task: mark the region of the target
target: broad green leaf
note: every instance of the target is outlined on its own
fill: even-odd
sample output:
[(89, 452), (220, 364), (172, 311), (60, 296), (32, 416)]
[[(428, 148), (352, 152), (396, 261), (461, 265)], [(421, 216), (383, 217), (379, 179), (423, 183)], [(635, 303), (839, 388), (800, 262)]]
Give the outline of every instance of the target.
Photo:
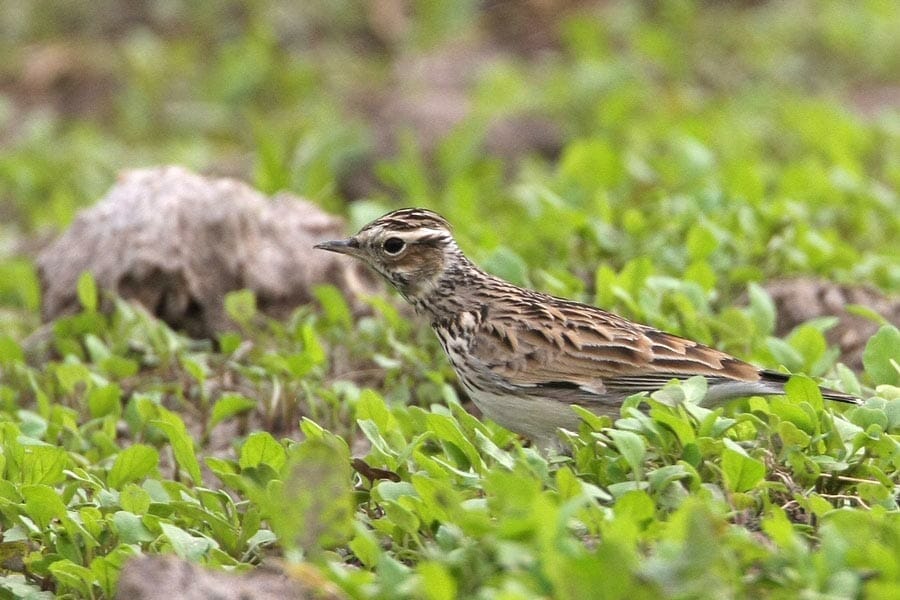
[(87, 568), (77, 564), (68, 559), (63, 559), (52, 563), (49, 567), (49, 571), (57, 581), (71, 589), (76, 591), (86, 598), (91, 596), (91, 590), (94, 579), (94, 574)]
[(811, 375), (817, 376), (822, 375), (825, 369), (830, 366), (825, 358), (828, 347), (823, 331), (811, 324), (804, 324), (792, 332), (787, 341), (803, 358), (802, 370)]
[(226, 312), (230, 318), (239, 324), (248, 324), (257, 313), (257, 307), (255, 294), (249, 289), (230, 292), (226, 295), (224, 303)]
[(418, 564), (417, 571), (421, 577), (421, 595), (428, 600), (453, 600), (457, 598), (457, 587), (456, 580), (444, 565), (439, 562), (433, 561), (429, 561)]
[(99, 585), (106, 597), (111, 598), (115, 597), (120, 573), (126, 561), (138, 552), (134, 547), (125, 544), (121, 544), (105, 556), (98, 556), (90, 563), (90, 570), (94, 575), (96, 584)]
[(460, 428), (458, 423), (451, 417), (446, 415), (435, 413), (429, 413), (427, 416), (428, 429), (434, 432), (439, 440), (450, 443), (464, 455), (464, 459), (467, 463), (466, 467), (470, 465), (477, 468), (481, 461), (477, 451), (473, 444), (467, 439)]
[(788, 398), (795, 402), (808, 402), (815, 410), (822, 410), (824, 406), (821, 390), (815, 382), (808, 377), (795, 375), (791, 377), (785, 386), (785, 391)]
[(113, 516), (113, 524), (121, 542), (127, 544), (137, 544), (151, 542), (157, 538), (143, 523), (141, 517), (133, 513), (124, 511), (117, 511)]
[(233, 332), (224, 332), (219, 335), (219, 347), (221, 352), (226, 355), (230, 355), (237, 351), (241, 347), (243, 340), (240, 334)]
[(664, 424), (674, 432), (682, 445), (692, 443), (695, 439), (695, 432), (690, 422), (678, 415), (668, 409), (655, 406), (650, 410), (650, 416), (657, 422)]
[(774, 542), (783, 548), (793, 550), (802, 548), (794, 529), (784, 510), (778, 506), (771, 506), (767, 515), (762, 520), (762, 529)]
[(242, 469), (252, 468), (264, 464), (269, 466), (276, 471), (280, 470), (285, 463), (287, 456), (286, 451), (279, 442), (267, 432), (255, 432), (249, 436), (241, 449), (239, 465)]
[(505, 246), (499, 246), (494, 249), (492, 253), (484, 259), (483, 264), (484, 268), (490, 272), (504, 279), (524, 286), (528, 280), (528, 266), (522, 258), (513, 250)]
[(239, 414), (249, 411), (257, 406), (257, 401), (235, 393), (225, 393), (216, 402), (213, 407), (210, 419), (210, 428), (214, 428), (218, 424)]
[(7, 575), (0, 575), (0, 590), (9, 594), (7, 597), (17, 600), (53, 600), (58, 597), (50, 591), (42, 591), (37, 583), (26, 581), (24, 575), (14, 573)]
[(777, 363), (786, 367), (789, 371), (794, 372), (802, 371), (804, 367), (804, 356), (789, 343), (779, 338), (769, 337), (766, 341), (766, 345)]
[(418, 496), (415, 487), (409, 482), (403, 481), (395, 482), (383, 480), (378, 482), (373, 491), (382, 499), (388, 501), (396, 501), (405, 496)]
[(87, 351), (89, 361), (92, 363), (98, 364), (109, 357), (111, 354), (109, 349), (99, 337), (93, 333), (86, 334), (82, 341)]
[(329, 285), (321, 285), (314, 288), (313, 293), (316, 298), (324, 310), (324, 316), (328, 323), (348, 330), (352, 325), (352, 314), (349, 306), (343, 295), (335, 286)]
[(0, 263), (0, 304), (24, 308), (26, 310), (36, 312), (40, 309), (41, 287), (36, 267), (33, 260), (24, 258), (25, 253), (21, 253), (23, 258), (19, 259), (9, 257), (17, 255), (14, 251), (12, 254), (5, 254), (3, 259)]
[(734, 442), (725, 438), (725, 448), (722, 453), (722, 468), (725, 481), (729, 489), (736, 492), (745, 492), (755, 487), (765, 477), (765, 467), (762, 462), (748, 456), (744, 450)]
[(178, 415), (162, 407), (157, 407), (160, 417), (149, 422), (163, 431), (169, 439), (176, 461), (181, 469), (187, 472), (196, 485), (202, 481), (200, 466), (195, 454), (193, 441), (189, 434), (183, 421)]
[(195, 536), (181, 528), (169, 523), (161, 522), (160, 527), (164, 536), (169, 540), (175, 553), (180, 557), (192, 561), (197, 562), (204, 558), (211, 550), (219, 546), (214, 541), (206, 537)]
[(392, 418), (383, 398), (375, 391), (368, 389), (363, 389), (356, 404), (356, 419), (361, 420), (371, 420), (377, 428), (381, 430), (385, 430), (391, 426)]
[(776, 317), (776, 307), (771, 297), (764, 288), (755, 283), (748, 284), (748, 293), (750, 304), (749, 309), (752, 318), (757, 327), (758, 332), (764, 335), (770, 335), (775, 331)]
[(305, 440), (291, 449), (290, 455), (282, 470), (282, 479), (270, 481), (260, 500), (261, 509), (285, 548), (292, 549), (302, 549), (309, 555), (314, 555), (322, 550), (347, 541), (352, 533), (355, 507), (351, 482), (352, 478), (349, 450), (343, 441), (332, 436)]
[(883, 325), (868, 342), (862, 356), (866, 372), (874, 384), (885, 384), (895, 386), (900, 386), (900, 329), (891, 325)]
[(635, 479), (640, 480), (643, 476), (643, 464), (646, 453), (646, 443), (642, 437), (630, 431), (611, 429), (607, 431), (619, 451), (626, 460), (635, 475)]
[(303, 353), (309, 362), (314, 366), (321, 365), (327, 360), (327, 356), (316, 332), (311, 323), (305, 323), (301, 329), (301, 337), (303, 344)]
[(418, 495), (423, 500), (418, 511), (425, 523), (430, 521), (435, 523), (450, 522), (457, 520), (461, 498), (457, 491), (453, 489), (449, 481), (435, 478), (416, 475), (412, 475), (411, 479)]
[(686, 244), (690, 257), (696, 261), (703, 261), (712, 255), (716, 250), (719, 244), (715, 234), (710, 230), (706, 224), (702, 222), (697, 222), (688, 231)]
[(369, 528), (358, 521), (355, 521), (354, 526), (355, 536), (348, 543), (348, 547), (359, 561), (368, 568), (374, 567), (383, 552), (374, 533)]
[(93, 418), (98, 418), (110, 415), (117, 416), (121, 414), (122, 405), (121, 404), (122, 391), (118, 384), (112, 383), (107, 385), (92, 387), (87, 394), (87, 402), (90, 413)]
[(639, 490), (633, 490), (623, 494), (616, 499), (614, 506), (614, 511), (617, 518), (624, 518), (636, 524), (643, 524), (648, 522), (655, 516), (656, 508), (652, 499), (645, 491)]
[(87, 312), (95, 312), (98, 307), (98, 292), (96, 282), (91, 272), (85, 271), (79, 277), (77, 284), (77, 295), (82, 308)]
[(180, 357), (180, 364), (193, 378), (196, 382), (202, 386), (208, 378), (209, 368), (203, 355), (186, 355)]
[(64, 478), (64, 470), (68, 464), (68, 457), (66, 451), (56, 447), (40, 445), (26, 445), (23, 449), (21, 472), (21, 483), (26, 484), (41, 484), (54, 485), (62, 482)]
[(12, 337), (5, 335), (0, 335), (0, 365), (6, 364), (10, 364), (18, 362), (20, 363), (24, 361), (24, 352), (20, 346)]
[(125, 379), (135, 376), (140, 371), (140, 366), (137, 361), (117, 355), (111, 355), (100, 362), (100, 366), (104, 372), (111, 377), (117, 379)]
[(708, 390), (708, 382), (706, 378), (702, 376), (693, 376), (680, 382), (681, 387), (685, 395), (685, 401), (692, 404), (702, 404), (706, 397)]
[(91, 373), (87, 367), (77, 362), (67, 362), (56, 366), (55, 373), (57, 379), (60, 385), (65, 392), (70, 394), (74, 392), (79, 384), (90, 387), (91, 383)]
[(22, 495), (25, 499), (25, 506), (28, 516), (42, 529), (47, 529), (53, 520), (66, 518), (66, 507), (57, 491), (48, 485), (36, 484), (22, 486), (21, 491)]
[(138, 481), (156, 469), (159, 461), (159, 455), (155, 448), (141, 444), (135, 444), (125, 449), (118, 454), (109, 472), (108, 479), (109, 486), (114, 489), (119, 489), (126, 483)]
[(119, 492), (119, 499), (122, 509), (140, 515), (144, 514), (149, 510), (152, 500), (150, 495), (145, 489), (135, 484), (131, 483), (125, 485)]

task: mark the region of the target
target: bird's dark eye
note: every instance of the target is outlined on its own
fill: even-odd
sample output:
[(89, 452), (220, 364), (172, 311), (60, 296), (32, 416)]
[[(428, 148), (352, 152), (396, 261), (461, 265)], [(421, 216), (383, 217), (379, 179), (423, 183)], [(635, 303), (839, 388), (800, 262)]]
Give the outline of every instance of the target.
[(393, 237), (388, 239), (383, 243), (383, 248), (386, 253), (391, 255), (395, 255), (402, 251), (406, 243), (400, 238)]

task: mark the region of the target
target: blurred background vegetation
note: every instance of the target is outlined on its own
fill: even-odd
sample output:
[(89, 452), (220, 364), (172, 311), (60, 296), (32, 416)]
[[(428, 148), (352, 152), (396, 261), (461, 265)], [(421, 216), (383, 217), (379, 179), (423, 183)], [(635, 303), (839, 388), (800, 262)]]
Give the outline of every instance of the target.
[(389, 207), (421, 204), (443, 211), (457, 226), (464, 245), (505, 276), (572, 293), (580, 290), (572, 271), (592, 289), (595, 266), (604, 260), (617, 271), (635, 257), (648, 256), (654, 270), (691, 278), (722, 291), (777, 274), (809, 272), (844, 281), (872, 283), (891, 292), (900, 289), (898, 203), (896, 191), (900, 182), (900, 11), (892, 0), (595, 2), (552, 0), (439, 2), (434, 0), (177, 2), (173, 0), (113, 1), (4, 0), (0, 20), (0, 259), (5, 282), (0, 287), (0, 303), (34, 309), (36, 292), (7, 278), (28, 278), (27, 256), (109, 188), (121, 168), (176, 162), (206, 173), (233, 175), (267, 192), (289, 189), (340, 213), (349, 210), (354, 225)]

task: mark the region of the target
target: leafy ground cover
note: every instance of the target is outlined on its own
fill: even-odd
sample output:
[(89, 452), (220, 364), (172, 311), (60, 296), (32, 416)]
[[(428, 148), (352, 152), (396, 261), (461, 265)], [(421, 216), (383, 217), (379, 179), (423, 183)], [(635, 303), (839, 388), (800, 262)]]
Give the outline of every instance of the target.
[[(171, 552), (210, 566), (242, 571), (273, 555), (306, 565), (293, 572), (326, 592), (364, 598), (895, 597), (900, 591), (900, 331), (886, 322), (868, 343), (861, 371), (846, 369), (823, 336), (834, 320), (816, 320), (776, 338), (774, 308), (760, 283), (798, 273), (900, 293), (900, 116), (894, 103), (879, 100), (898, 86), (900, 11), (892, 2), (685, 3), (622, 3), (568, 11), (541, 23), (552, 35), (537, 48), (507, 47), (477, 3), (420, 3), (396, 33), (373, 16), (333, 3), (230, 3), (234, 18), (223, 20), (207, 10), (151, 2), (149, 12), (121, 20), (102, 6), (50, 10), (40, 2), (0, 17), (3, 63), (0, 74), (0, 437), (1, 592), (11, 597), (110, 597), (123, 562), (136, 554)], [(371, 298), (373, 315), (354, 321), (343, 299), (329, 287), (284, 323), (265, 318), (246, 292), (230, 295), (226, 306), (239, 327), (211, 343), (187, 339), (135, 307), (120, 302), (110, 315), (98, 311), (100, 292), (88, 275), (79, 284), (82, 312), (39, 329), (39, 294), (32, 249), (105, 191), (121, 167), (171, 161), (214, 172), (234, 172), (268, 193), (285, 187), (347, 214), (352, 228), (396, 205), (424, 205), (448, 216), (464, 249), (488, 270), (511, 280), (592, 303), (714, 345), (765, 366), (814, 376), (867, 400), (855, 409), (826, 404), (808, 377), (794, 378), (786, 398), (751, 398), (712, 412), (699, 406), (705, 383), (696, 380), (627, 402), (617, 420), (586, 415), (580, 431), (563, 433), (570, 455), (544, 457), (510, 433), (468, 414), (433, 336), (385, 298)], [(376, 124), (351, 108), (359, 94), (391, 87), (400, 59), (463, 43), (484, 50), (464, 88), (468, 115), (427, 149), (417, 130), (398, 131), (396, 148), (379, 154)], [(563, 140), (552, 157), (526, 152), (507, 160), (482, 151), (491, 121), (526, 111), (557, 123)], [(343, 178), (357, 169), (366, 156), (378, 185), (348, 206)], [(62, 80), (34, 78), (62, 55)], [(30, 350), (34, 334), (50, 341), (49, 354)]]

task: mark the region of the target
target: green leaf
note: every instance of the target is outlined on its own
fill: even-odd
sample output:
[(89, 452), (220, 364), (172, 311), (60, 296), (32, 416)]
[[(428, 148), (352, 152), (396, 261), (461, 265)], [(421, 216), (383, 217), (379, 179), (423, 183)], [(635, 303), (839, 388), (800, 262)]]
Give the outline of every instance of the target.
[(245, 289), (236, 291), (230, 292), (225, 296), (224, 304), (227, 315), (238, 324), (246, 325), (257, 315), (257, 307), (255, 294), (251, 290)]
[(650, 416), (656, 421), (664, 424), (675, 433), (679, 441), (682, 445), (686, 445), (695, 441), (696, 436), (693, 428), (690, 422), (666, 408), (654, 406), (650, 411)]
[(722, 454), (722, 468), (726, 484), (731, 491), (740, 492), (748, 491), (757, 485), (765, 477), (765, 467), (762, 462), (752, 458), (738, 445), (730, 439), (724, 438), (725, 448)]
[(72, 394), (80, 383), (89, 388), (91, 384), (91, 373), (87, 367), (77, 362), (68, 362), (66, 363), (58, 364), (55, 369), (55, 374), (58, 381), (63, 390), (68, 394)]
[(62, 559), (52, 563), (49, 567), (49, 571), (57, 581), (61, 584), (79, 592), (81, 596), (86, 598), (91, 596), (91, 590), (94, 579), (94, 574), (87, 568), (77, 564), (68, 559)]
[(11, 259), (7, 253), (0, 263), (0, 305), (20, 307), (30, 311), (37, 312), (40, 307), (40, 281), (33, 261), (29, 259)]
[(91, 417), (96, 418), (100, 418), (109, 415), (117, 416), (121, 414), (121, 403), (122, 389), (116, 384), (109, 384), (107, 385), (94, 387), (90, 389), (87, 395), (87, 402)]
[(685, 402), (693, 404), (702, 405), (707, 395), (708, 389), (708, 382), (705, 376), (696, 375), (679, 382), (685, 396)]
[(615, 443), (617, 448), (631, 468), (637, 480), (642, 479), (643, 468), (643, 464), (646, 453), (646, 443), (642, 437), (630, 431), (610, 429), (607, 432)]
[(140, 480), (156, 469), (159, 461), (159, 455), (155, 448), (141, 444), (135, 444), (118, 453), (108, 476), (108, 485), (114, 489), (120, 489), (124, 484)]
[(54, 485), (60, 483), (64, 480), (64, 470), (68, 464), (68, 456), (65, 450), (56, 447), (41, 445), (26, 445), (23, 449), (23, 457), (21, 469), (21, 483), (26, 484), (41, 484)]
[(383, 398), (376, 392), (370, 389), (363, 389), (356, 403), (356, 420), (369, 420), (380, 430), (386, 430), (391, 426), (392, 418)]
[(788, 398), (793, 401), (798, 402), (806, 401), (816, 410), (821, 410), (824, 408), (822, 394), (820, 388), (813, 380), (808, 377), (800, 375), (796, 375), (791, 377), (785, 385), (785, 392)]
[(340, 327), (344, 329), (350, 329), (352, 325), (352, 314), (349, 306), (343, 295), (335, 286), (329, 285), (321, 285), (314, 288), (313, 293), (323, 309), (325, 319), (329, 324)]
[(869, 306), (857, 304), (847, 304), (843, 307), (847, 313), (865, 318), (881, 326), (890, 326), (889, 321), (883, 316)]
[(164, 536), (168, 539), (175, 553), (180, 557), (191, 561), (198, 562), (206, 556), (210, 551), (219, 546), (212, 540), (205, 537), (194, 536), (181, 528), (169, 523), (161, 522), (160, 527)]
[(237, 415), (248, 411), (256, 407), (257, 401), (235, 393), (225, 393), (216, 402), (213, 407), (210, 418), (210, 428), (213, 428), (220, 423)]
[(825, 359), (827, 348), (827, 342), (823, 332), (811, 324), (804, 324), (794, 330), (786, 341), (803, 357), (802, 370), (808, 374), (817, 376), (822, 374), (826, 368), (830, 366)]
[(28, 516), (42, 529), (47, 529), (52, 521), (66, 517), (66, 507), (59, 494), (54, 488), (47, 485), (32, 485), (22, 485), (21, 493), (25, 500), (25, 506)]
[(459, 423), (450, 416), (436, 413), (429, 413), (426, 418), (429, 430), (434, 432), (439, 440), (450, 443), (464, 455), (464, 460), (469, 464), (463, 465), (466, 467), (479, 465), (481, 461), (477, 450), (474, 446), (465, 436), (460, 428)]
[(766, 345), (777, 363), (786, 367), (789, 371), (793, 372), (802, 371), (804, 366), (804, 358), (802, 354), (786, 341), (779, 338), (769, 337), (766, 341)]
[(58, 597), (50, 591), (41, 591), (37, 583), (29, 583), (22, 574), (13, 573), (8, 575), (0, 575), (0, 590), (10, 595), (2, 597), (18, 600), (53, 600)]
[(24, 361), (24, 352), (17, 342), (11, 337), (4, 335), (0, 335), (0, 365), (5, 364), (20, 363)]
[(359, 561), (368, 568), (374, 567), (379, 559), (383, 552), (376, 537), (368, 527), (358, 521), (354, 523), (355, 535), (353, 539), (348, 543), (348, 547)]
[(708, 258), (715, 252), (718, 247), (718, 241), (714, 233), (702, 222), (698, 222), (693, 225), (688, 232), (686, 243), (689, 255), (694, 261), (703, 261)]
[(791, 523), (783, 509), (777, 506), (771, 506), (768, 513), (762, 520), (762, 530), (777, 544), (786, 549), (801, 549), (802, 547), (799, 541)]
[(219, 347), (222, 354), (231, 355), (240, 348), (243, 341), (241, 335), (235, 332), (224, 332), (219, 335)]
[(614, 507), (614, 512), (617, 518), (623, 518), (637, 524), (642, 524), (648, 522), (655, 516), (656, 508), (652, 498), (644, 490), (633, 490), (625, 493), (616, 499)]
[(196, 355), (190, 356), (186, 355), (180, 357), (180, 363), (183, 369), (188, 372), (199, 385), (203, 386), (208, 377), (209, 372), (209, 368), (206, 362), (206, 357), (202, 355)]
[(116, 379), (126, 379), (134, 376), (140, 371), (140, 366), (137, 361), (117, 355), (111, 355), (100, 362), (100, 366), (105, 373)]
[(872, 381), (877, 385), (884, 384), (895, 386), (900, 386), (900, 331), (897, 327), (890, 325), (883, 325), (868, 342), (862, 356), (863, 364), (867, 373)]
[(90, 569), (94, 575), (94, 581), (99, 586), (107, 598), (111, 598), (115, 597), (120, 573), (126, 561), (137, 553), (137, 550), (129, 545), (121, 544), (105, 556), (98, 556), (90, 563)]
[(150, 423), (163, 431), (169, 439), (176, 461), (181, 469), (185, 470), (194, 482), (198, 485), (202, 480), (200, 466), (195, 454), (193, 442), (182, 419), (176, 414), (161, 407), (156, 407), (160, 418), (151, 420)]
[(91, 272), (85, 271), (80, 276), (77, 283), (77, 294), (80, 304), (86, 312), (96, 312), (98, 305), (98, 292), (96, 282)]
[(122, 509), (137, 514), (144, 514), (149, 510), (152, 500), (150, 495), (146, 490), (139, 486), (132, 483), (128, 483), (119, 491), (119, 501)]
[(428, 561), (418, 564), (417, 571), (421, 577), (421, 587), (422, 597), (431, 600), (454, 600), (457, 596), (457, 587), (456, 580), (444, 565), (435, 561)]
[(343, 441), (330, 435), (320, 438), (309, 439), (293, 447), (290, 455), (282, 470), (282, 480), (271, 480), (259, 499), (263, 514), (270, 522), (273, 530), (286, 548), (301, 548), (308, 554), (315, 554), (321, 550), (347, 541), (352, 535), (355, 506), (353, 495), (349, 449)]
[(771, 297), (764, 288), (755, 283), (748, 284), (749, 308), (752, 320), (756, 325), (759, 332), (764, 335), (770, 335), (774, 332), (776, 323), (776, 307)]
[(267, 432), (255, 432), (249, 436), (241, 449), (239, 465), (242, 469), (253, 468), (263, 464), (270, 466), (273, 470), (277, 471), (281, 469), (286, 462), (287, 454), (282, 445)]

